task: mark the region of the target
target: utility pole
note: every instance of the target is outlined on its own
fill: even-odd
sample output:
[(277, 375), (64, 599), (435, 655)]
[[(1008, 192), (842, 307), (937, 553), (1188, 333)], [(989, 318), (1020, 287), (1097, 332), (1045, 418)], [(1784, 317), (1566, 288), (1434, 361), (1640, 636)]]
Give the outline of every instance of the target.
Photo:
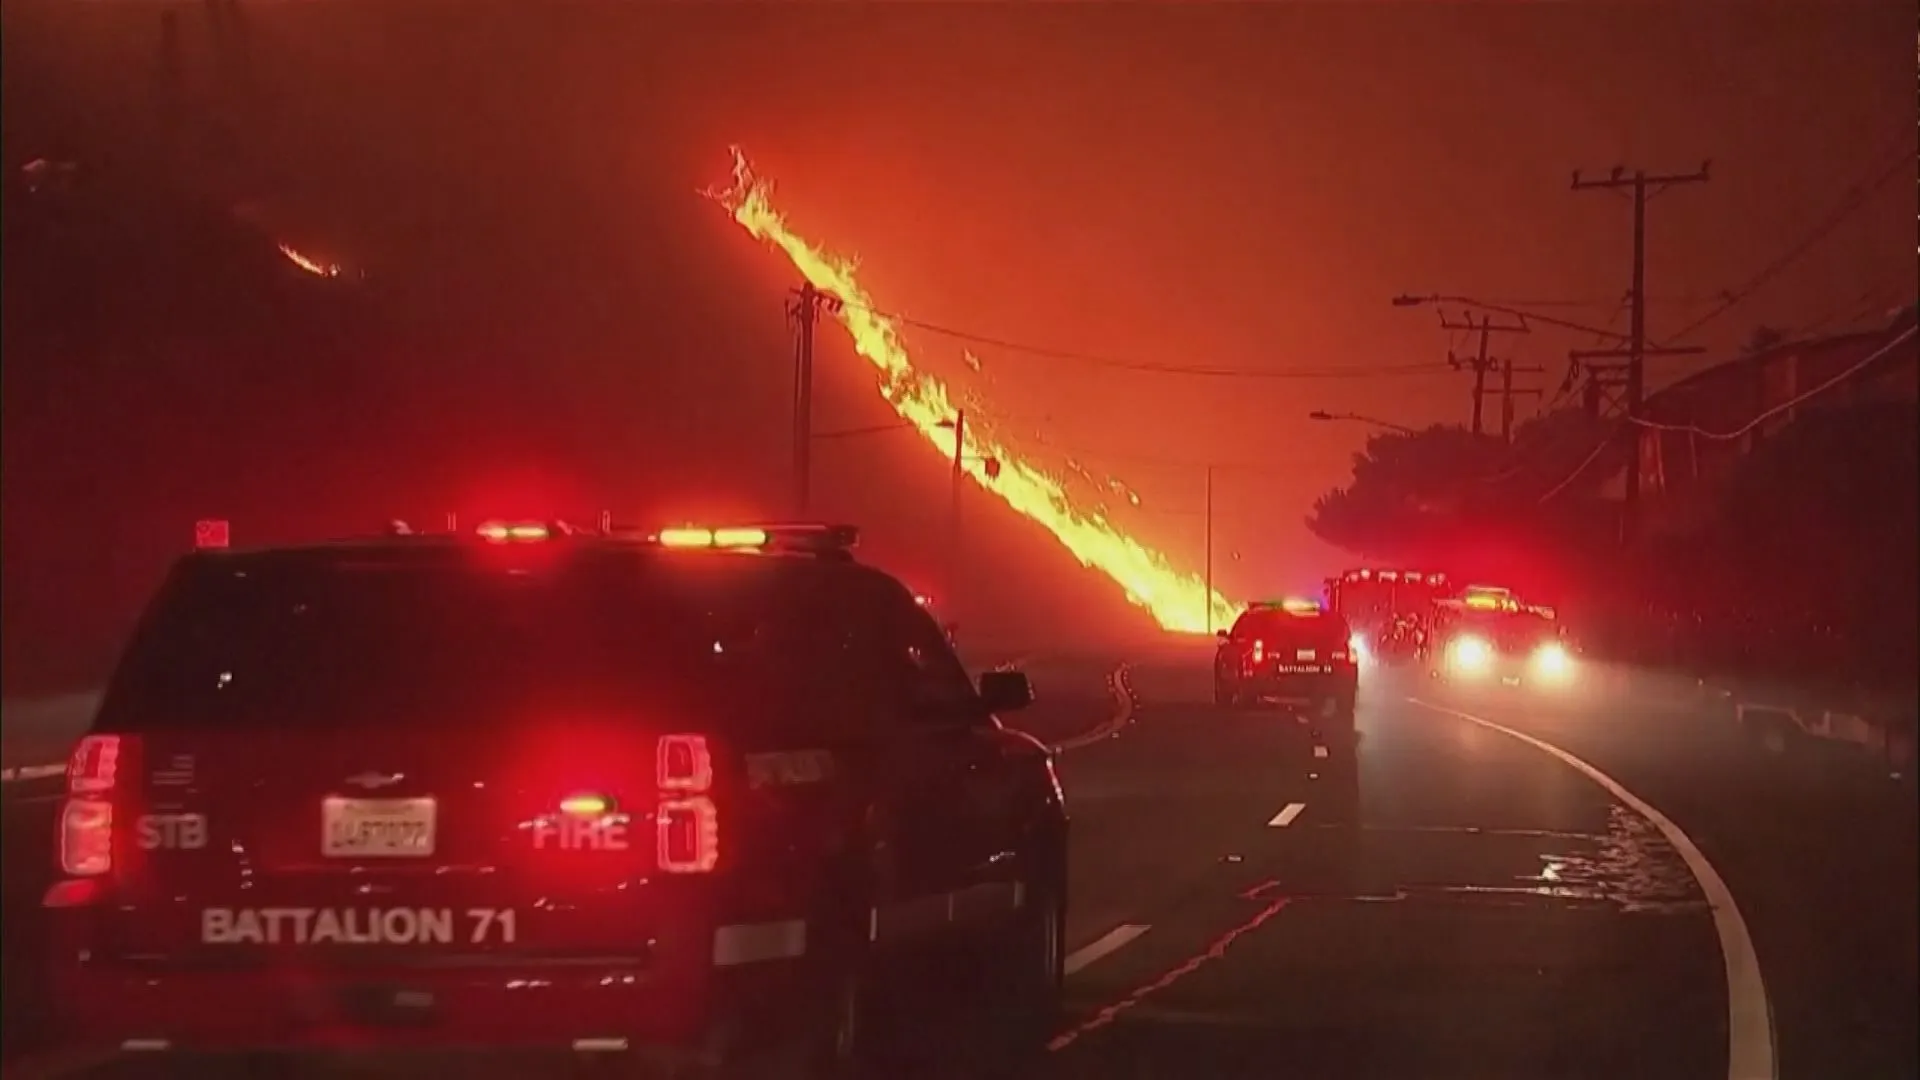
[(1471, 420), (1471, 431), (1476, 436), (1484, 434), (1484, 404), (1487, 393), (1486, 375), (1495, 366), (1501, 363), (1490, 356), (1490, 338), (1493, 333), (1527, 333), (1531, 330), (1525, 323), (1494, 325), (1490, 315), (1482, 315), (1477, 323), (1470, 312), (1465, 323), (1450, 323), (1443, 312), (1440, 316), (1442, 328), (1454, 331), (1466, 330), (1478, 332), (1478, 346), (1475, 356), (1463, 358), (1449, 350), (1446, 361), (1456, 369), (1470, 369), (1474, 375)]
[(1515, 423), (1515, 397), (1520, 396), (1540, 396), (1542, 392), (1539, 388), (1515, 388), (1514, 383), (1515, 373), (1543, 374), (1545, 369), (1539, 366), (1517, 367), (1511, 359), (1498, 362), (1502, 372), (1502, 385), (1498, 392), (1502, 398), (1501, 437), (1503, 441), (1510, 444), (1513, 439), (1513, 431)]
[(961, 592), (962, 558), (962, 511), (965, 474), (964, 467), (966, 412), (962, 409), (956, 411), (953, 421), (954, 446), (951, 464), (951, 493), (948, 583), (948, 603), (957, 616), (958, 599)]
[(1205, 547), (1204, 560), (1205, 594), (1204, 603), (1206, 611), (1205, 620), (1206, 633), (1210, 636), (1214, 633), (1212, 599), (1214, 595), (1214, 490), (1215, 465), (1208, 464), (1205, 471), (1205, 530), (1204, 541)]
[(811, 421), (815, 335), (821, 308), (835, 314), (842, 308), (839, 298), (820, 292), (810, 281), (794, 291), (795, 299), (788, 304), (787, 313), (794, 321), (797, 329), (793, 389), (793, 498), (797, 515), (805, 519), (810, 510), (811, 447), (813, 438)]
[(1646, 206), (1650, 197), (1678, 185), (1708, 181), (1710, 162), (1704, 162), (1698, 170), (1683, 174), (1650, 174), (1637, 168), (1630, 173), (1623, 167), (1615, 166), (1606, 179), (1585, 180), (1577, 169), (1572, 175), (1572, 190), (1630, 190), (1633, 204), (1633, 246), (1630, 293), (1631, 323), (1627, 349), (1583, 354), (1589, 358), (1605, 355), (1626, 359), (1625, 408), (1630, 446), (1620, 530), (1621, 545), (1631, 544), (1636, 537), (1641, 489), (1640, 422), (1645, 398), (1645, 361), (1648, 356), (1666, 356), (1701, 352), (1700, 348), (1649, 348), (1646, 337), (1645, 233), (1646, 229)]

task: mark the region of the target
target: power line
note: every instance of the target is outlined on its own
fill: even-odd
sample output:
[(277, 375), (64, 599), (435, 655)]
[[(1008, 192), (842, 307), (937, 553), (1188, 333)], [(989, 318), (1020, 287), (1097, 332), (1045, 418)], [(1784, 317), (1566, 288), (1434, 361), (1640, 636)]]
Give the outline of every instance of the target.
[(1036, 345), (952, 327), (849, 301), (847, 305), (895, 323), (958, 340), (1037, 357), (1147, 373), (1196, 377), (1266, 379), (1328, 379), (1447, 375), (1451, 369), (1439, 364), (1400, 364), (1345, 368), (1264, 370), (1260, 369), (1183, 366), (1132, 360), (1079, 351)]
[[(1485, 303), (1517, 308), (1572, 309), (1594, 309), (1611, 307), (1621, 302), (1619, 297), (1593, 297), (1582, 299), (1515, 299), (1497, 298), (1489, 299)], [(1717, 302), (1723, 295), (1718, 293), (1704, 296), (1689, 296), (1685, 295), (1654, 297), (1654, 301), (1667, 304), (1697, 304)]]
[(916, 429), (917, 425), (905, 421), (846, 429), (812, 433), (811, 437), (816, 440), (822, 440), (850, 438), (895, 431)]
[[(1730, 432), (1711, 432), (1693, 425), (1678, 425), (1664, 424), (1640, 418), (1632, 421), (1632, 425), (1651, 430), (1689, 434), (1718, 441), (1732, 441), (1746, 436), (1766, 422), (1841, 384), (1877, 362), (1920, 333), (1920, 328), (1909, 328), (1864, 358), (1816, 386), (1764, 411), (1742, 426)], [(1538, 498), (1538, 502), (1543, 504), (1567, 488), (1587, 470), (1614, 441), (1614, 436), (1610, 435), (1604, 439), (1563, 479)]]
[(1720, 303), (1666, 339), (1670, 341), (1681, 340), (1743, 303), (1775, 277), (1789, 267), (1866, 204), (1869, 199), (1898, 176), (1912, 171), (1912, 163), (1901, 153), (1896, 156), (1885, 170), (1876, 176), (1856, 182), (1844, 192), (1839, 203), (1796, 242), (1735, 289), (1730, 291)]
[(1100, 463), (1133, 464), (1171, 469), (1199, 471), (1209, 469), (1242, 472), (1279, 472), (1287, 470), (1273, 464), (1226, 460), (1213, 460), (1181, 459), (1084, 448), (1060, 443), (1036, 435), (1031, 441), (1065, 455), (1077, 462), (1082, 460)]
[(1604, 439), (1563, 479), (1538, 498), (1537, 504), (1543, 504), (1569, 486), (1585, 472), (1615, 440), (1613, 434)]
[(1839, 385), (1868, 368), (1914, 337), (1920, 327), (1911, 327), (1864, 358), (1812, 388), (1800, 393), (1777, 405), (1765, 410), (1737, 429), (1727, 432), (1712, 432), (1694, 425), (1664, 424), (1640, 418), (1633, 422), (1638, 426), (1657, 431), (1683, 433), (1718, 441), (1731, 441), (1744, 437), (1768, 421)]

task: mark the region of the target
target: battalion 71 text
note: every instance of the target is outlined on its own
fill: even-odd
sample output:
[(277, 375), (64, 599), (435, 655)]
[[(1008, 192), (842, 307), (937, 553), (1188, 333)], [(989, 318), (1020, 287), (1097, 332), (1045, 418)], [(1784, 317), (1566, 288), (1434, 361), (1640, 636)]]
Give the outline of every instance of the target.
[(475, 945), (511, 945), (517, 941), (516, 913), (511, 909), (471, 908), (461, 912), (448, 908), (392, 908), (348, 909), (287, 907), (250, 909), (210, 908), (201, 910), (200, 939), (207, 945), (449, 945), (458, 942)]

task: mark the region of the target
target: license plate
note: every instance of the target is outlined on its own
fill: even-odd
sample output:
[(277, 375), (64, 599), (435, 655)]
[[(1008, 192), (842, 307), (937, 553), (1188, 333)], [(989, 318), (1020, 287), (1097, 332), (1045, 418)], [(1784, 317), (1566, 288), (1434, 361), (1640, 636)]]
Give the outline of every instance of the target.
[(323, 802), (322, 854), (327, 857), (352, 858), (424, 858), (435, 854), (437, 806), (433, 798), (391, 799), (361, 799), (330, 797)]

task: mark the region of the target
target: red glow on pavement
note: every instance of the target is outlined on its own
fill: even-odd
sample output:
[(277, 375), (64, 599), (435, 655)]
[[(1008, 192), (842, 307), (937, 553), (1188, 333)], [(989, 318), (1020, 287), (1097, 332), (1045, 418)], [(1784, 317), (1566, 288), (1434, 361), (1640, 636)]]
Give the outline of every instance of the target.
[[(1056, 1036), (1047, 1046), (1050, 1051), (1060, 1051), (1087, 1034), (1109, 1025), (1123, 1013), (1196, 971), (1210, 962), (1221, 958), (1238, 938), (1256, 930), (1275, 916), (1291, 902), (1291, 898), (1283, 896), (1269, 901), (1257, 914), (1222, 935), (1201, 952), (1152, 981), (1137, 988), (1119, 1000), (1103, 1008), (1078, 1025)], [(1241, 899), (1255, 899), (1278, 886), (1278, 881), (1268, 881), (1239, 894)]]

